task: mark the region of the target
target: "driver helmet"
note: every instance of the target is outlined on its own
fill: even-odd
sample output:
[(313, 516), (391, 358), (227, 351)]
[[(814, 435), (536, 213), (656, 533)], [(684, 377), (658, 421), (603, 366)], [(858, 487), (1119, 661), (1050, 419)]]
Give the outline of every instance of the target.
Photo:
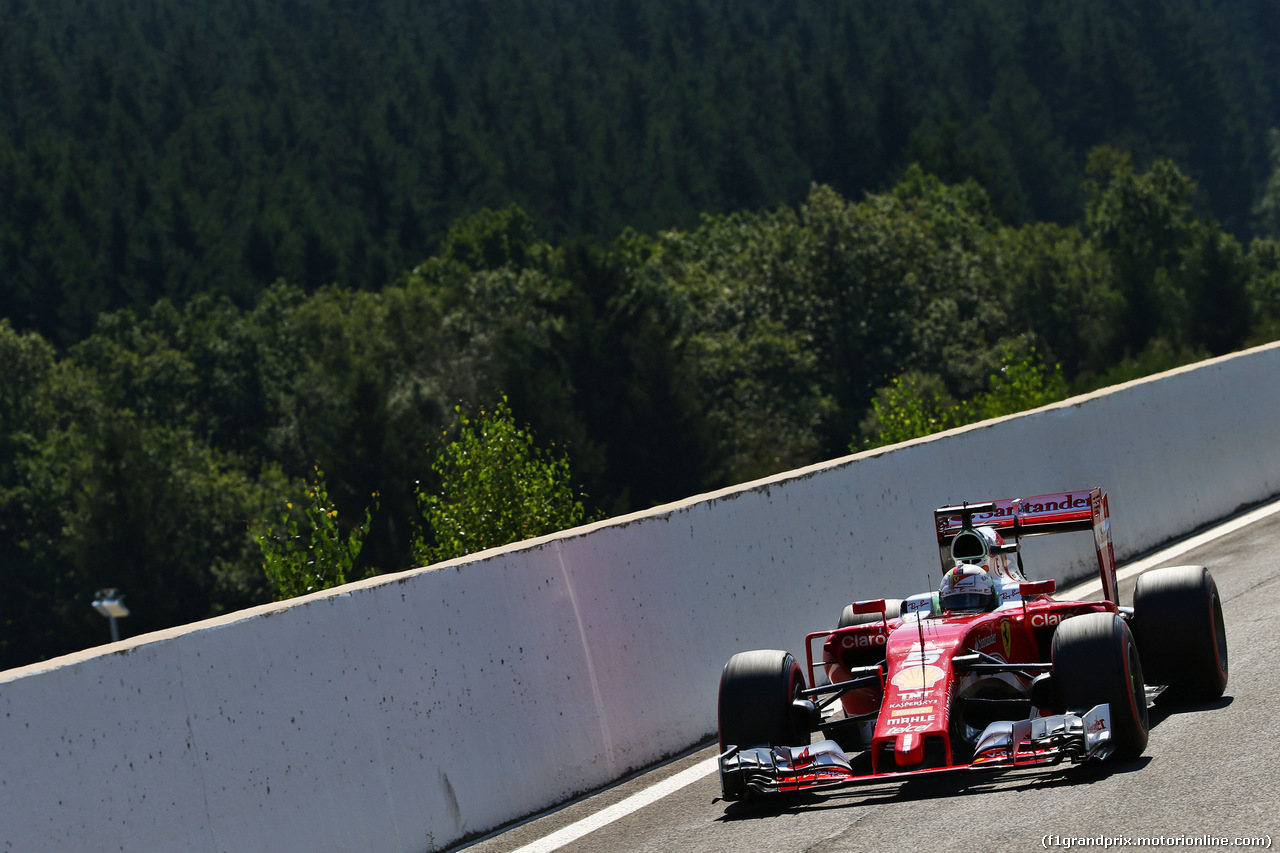
[(985, 569), (980, 566), (957, 562), (943, 577), (939, 593), (940, 604), (945, 611), (983, 611), (995, 609), (999, 599), (995, 584)]

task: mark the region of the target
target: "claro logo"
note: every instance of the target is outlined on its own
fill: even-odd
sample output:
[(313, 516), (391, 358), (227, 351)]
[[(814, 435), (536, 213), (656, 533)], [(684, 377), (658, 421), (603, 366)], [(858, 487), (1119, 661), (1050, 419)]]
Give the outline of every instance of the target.
[(882, 633), (876, 634), (854, 634), (842, 638), (842, 644), (845, 649), (868, 648), (887, 645), (887, 635)]
[(1065, 617), (1059, 614), (1053, 613), (1042, 613), (1033, 615), (1030, 620), (1033, 627), (1044, 627), (1053, 626), (1059, 624)]

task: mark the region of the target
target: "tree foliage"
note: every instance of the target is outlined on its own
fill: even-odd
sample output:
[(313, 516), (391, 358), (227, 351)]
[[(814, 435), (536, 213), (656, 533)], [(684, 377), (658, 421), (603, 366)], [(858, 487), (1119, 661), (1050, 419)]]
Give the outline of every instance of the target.
[[(93, 333), (69, 347), (0, 320), (0, 350), (11, 369), (0, 380), (0, 541), (7, 582), (25, 604), (3, 618), (0, 665), (14, 665), (74, 650), (106, 638), (103, 624), (89, 606), (94, 589), (118, 586), (130, 599), (129, 634), (191, 621), (274, 598), (253, 519), (275, 519), (281, 558), (295, 559), (298, 593), (335, 581), (305, 572), (337, 565), (346, 580), (450, 557), (606, 514), (619, 514), (843, 454), (849, 451), (1007, 413), (1277, 336), (1280, 324), (1280, 253), (1271, 239), (1241, 244), (1198, 206), (1199, 187), (1169, 161), (1141, 167), (1117, 151), (1098, 153), (1078, 223), (1009, 223), (977, 180), (949, 183), (921, 168), (908, 168), (889, 190), (852, 199), (816, 184), (797, 206), (707, 214), (687, 230), (626, 231), (610, 242), (547, 239), (534, 216), (510, 205), (458, 219), (439, 250), (377, 291), (276, 281), (247, 306), (211, 293), (100, 314)], [(323, 541), (349, 549), (320, 568), (302, 556), (315, 528)], [(1162, 301), (1141, 335), (1128, 322), (1134, 299)], [(480, 413), (454, 411), (457, 400), (491, 400), (497, 388), (503, 403)], [(534, 432), (552, 446), (574, 448), (573, 489), (566, 458), (539, 449)], [(466, 420), (449, 447), (466, 454), (454, 461), (433, 439)], [(310, 498), (297, 495), (319, 465), (326, 477)], [(506, 496), (486, 516), (473, 518), (491, 494)]]
[[(184, 362), (172, 352), (151, 360), (134, 351), (116, 364), (82, 361), (85, 349), (62, 358), (34, 333), (19, 334), (0, 320), (0, 347), (10, 364), (0, 394), (7, 452), (0, 472), (0, 543), (6, 587), (21, 605), (9, 609), (0, 638), (0, 666), (10, 666), (77, 650), (107, 637), (102, 620), (89, 608), (95, 589), (117, 586), (128, 596), (132, 614), (123, 627), (128, 634), (157, 630), (256, 603), (264, 586), (253, 565), (244, 523), (264, 510), (270, 495), (284, 488), (278, 469), (269, 464), (246, 465), (242, 458), (206, 443), (177, 417), (168, 422), (152, 415), (157, 408), (172, 413), (180, 409), (180, 383), (156, 382), (156, 364)], [(135, 398), (135, 409), (114, 398), (122, 372), (131, 372), (156, 396)], [(175, 394), (161, 405), (161, 389)]]
[(105, 634), (87, 603), (97, 587), (119, 586), (132, 604), (126, 632), (162, 628), (267, 600), (273, 595), (248, 520), (269, 518), (322, 465), (325, 498), (295, 501), (299, 537), (310, 505), (334, 544), (364, 530), (343, 577), (410, 566), (421, 494), (445, 496), (431, 439), (453, 423), (456, 400), (487, 400), (500, 388), (511, 416), (573, 455), (594, 512), (622, 513), (835, 456), (867, 441), (894, 440), (1128, 378), (1280, 336), (1276, 104), (1280, 98), (1280, 18), (1269, 0), (1137, 2), (730, 2), (378, 0), (343, 2), (13, 0), (0, 30), (0, 355), (0, 561), (22, 605), (0, 618), (0, 667), (76, 650)]
[(910, 371), (896, 378), (887, 386), (878, 390), (869, 414), (861, 426), (862, 440), (851, 445), (852, 450), (868, 449), (925, 436), (967, 424), (1030, 410), (1064, 399), (1067, 395), (1067, 384), (1060, 365), (1045, 366), (1033, 347), (1020, 356), (1010, 347), (1006, 347), (1000, 369), (989, 377), (986, 390), (968, 400), (956, 401), (947, 391), (939, 376)]
[(1182, 348), (1221, 354), (1236, 348), (1248, 332), (1247, 285), (1251, 272), (1237, 240), (1222, 232), (1211, 218), (1196, 214), (1190, 202), (1197, 185), (1168, 159), (1159, 159), (1145, 172), (1137, 172), (1128, 153), (1101, 147), (1090, 156), (1085, 225), (1092, 239), (1109, 260), (1114, 287), (1121, 300), (1121, 335), (1116, 338), (1111, 360), (1143, 352), (1157, 337)]
[(323, 472), (317, 464), (313, 477), (305, 486), (305, 501), (296, 507), (289, 501), (275, 526), (260, 523), (255, 536), (263, 557), (263, 569), (278, 601), (345, 584), (354, 567), (371, 525), (371, 510), (366, 509), (363, 522), (350, 527), (345, 536), (339, 531), (338, 512), (329, 497)]
[(548, 6), (503, 0), (367, 0), (354, 15), (350, 3), (190, 0), (119, 4), (98, 0), (13, 0), (0, 33), (0, 315), (63, 346), (85, 338), (101, 313), (212, 294), (246, 309), (279, 278), (310, 292), (332, 283), (356, 290), (378, 290), (429, 255), (460, 219), (517, 204), (557, 240), (697, 227), (700, 215), (801, 205), (815, 182), (851, 199), (887, 190), (913, 161), (951, 186), (976, 180), (1003, 221), (1071, 223), (1078, 216), (1087, 151), (1103, 143), (1122, 146), (1144, 165), (1166, 156), (1197, 182), (1202, 200), (1239, 240), (1272, 221), (1262, 188), (1275, 171), (1268, 149), (1280, 87), (1276, 51), (1280, 21), (1268, 0), (1079, 3), (918, 0), (886, 6), (878, 0), (843, 2), (564, 0)]
[(415, 539), (414, 560), (425, 565), (577, 526), (587, 518), (584, 506), (573, 485), (567, 454), (558, 457), (537, 445), (531, 428), (518, 426), (505, 397), (490, 408), (480, 407), (474, 416), (457, 408), (458, 430), (456, 438), (443, 444), (432, 467), (441, 479), (439, 494), (419, 491), (418, 498), (423, 518), (430, 529), (430, 542), (425, 531)]

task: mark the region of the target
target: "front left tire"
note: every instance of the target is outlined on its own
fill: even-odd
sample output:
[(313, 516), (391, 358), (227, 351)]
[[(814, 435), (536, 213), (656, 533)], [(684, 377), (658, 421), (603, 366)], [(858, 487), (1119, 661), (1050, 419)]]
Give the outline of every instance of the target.
[(806, 746), (810, 741), (810, 730), (802, 724), (792, 704), (806, 687), (801, 668), (790, 653), (777, 650), (756, 650), (736, 654), (725, 664), (720, 681), (718, 707), (720, 748), (722, 752), (730, 745), (746, 748), (765, 746)]
[[(806, 686), (801, 668), (790, 653), (777, 650), (756, 650), (736, 654), (727, 662), (722, 672), (718, 698), (719, 747), (722, 754), (732, 745), (741, 749), (781, 746), (807, 746), (810, 741), (810, 729), (802, 723), (801, 716), (793, 703), (800, 698)], [(721, 774), (722, 791), (725, 799), (738, 799), (750, 794), (740, 774)]]

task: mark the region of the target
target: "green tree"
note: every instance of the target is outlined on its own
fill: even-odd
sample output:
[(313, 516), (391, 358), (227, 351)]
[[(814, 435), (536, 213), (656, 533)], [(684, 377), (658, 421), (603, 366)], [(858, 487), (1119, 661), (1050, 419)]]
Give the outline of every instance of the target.
[(537, 239), (533, 219), (517, 205), (510, 205), (500, 211), (485, 209), (471, 216), (460, 219), (451, 226), (436, 257), (443, 260), (458, 263), (472, 271), (491, 270), (509, 267), (519, 270), (537, 263), (549, 248)]
[(429, 543), (424, 531), (417, 537), (414, 549), (415, 562), (424, 565), (577, 526), (587, 518), (580, 495), (573, 488), (568, 455), (556, 457), (549, 451), (538, 447), (530, 427), (518, 427), (505, 397), (492, 408), (480, 407), (474, 418), (458, 407), (459, 431), (455, 439), (443, 445), (432, 468), (440, 476), (440, 494), (417, 493), (421, 514), (434, 536)]
[(0, 521), (5, 529), (6, 581), (23, 602), (12, 621), (0, 665), (17, 665), (77, 650), (104, 641), (103, 625), (88, 606), (95, 589), (116, 586), (128, 595), (133, 613), (125, 628), (131, 634), (163, 629), (262, 602), (265, 583), (252, 575), (254, 545), (245, 528), (245, 520), (266, 511), (265, 495), (284, 486), (273, 465), (248, 475), (241, 460), (207, 446), (186, 429), (155, 423), (132, 412), (104, 407), (88, 373), (67, 362), (59, 364), (33, 400), (42, 421), (22, 439), (22, 447), (14, 460), (12, 483), (0, 493)]
[(1249, 312), (1249, 283), (1256, 270), (1235, 238), (1211, 225), (1205, 224), (1196, 230), (1192, 242), (1184, 248), (1178, 272), (1178, 279), (1186, 304), (1179, 319), (1180, 334), (1179, 339), (1194, 348), (1215, 356), (1231, 352), (1239, 348), (1247, 336), (1253, 321)]
[(1196, 184), (1169, 159), (1157, 159), (1146, 172), (1137, 173), (1128, 154), (1104, 146), (1090, 154), (1086, 227), (1092, 241), (1110, 259), (1115, 289), (1124, 299), (1118, 340), (1124, 349), (1112, 354), (1135, 356), (1161, 338), (1166, 346), (1195, 353), (1225, 354), (1239, 346), (1248, 333), (1248, 281), (1252, 271), (1237, 240), (1222, 232), (1215, 220), (1196, 213), (1191, 202), (1197, 191)]
[(1090, 153), (1085, 224), (1092, 241), (1110, 258), (1116, 289), (1122, 296), (1120, 351), (1112, 355), (1139, 354), (1155, 337), (1172, 333), (1185, 307), (1175, 276), (1184, 247), (1192, 242), (1197, 225), (1190, 203), (1195, 184), (1168, 159), (1157, 160), (1147, 172), (1136, 172), (1129, 153), (1103, 146)]
[(962, 422), (966, 423), (1008, 415), (1030, 410), (1064, 399), (1068, 393), (1066, 380), (1058, 363), (1048, 369), (1033, 347), (1019, 359), (1011, 346), (1005, 346), (1001, 369), (990, 377), (987, 390), (963, 407)]
[(856, 441), (849, 448), (854, 451), (899, 443), (945, 430), (957, 425), (960, 409), (947, 392), (938, 376), (912, 371), (895, 378), (889, 385), (878, 390), (872, 402), (871, 411), (860, 427), (865, 439), (860, 443)]
[(1270, 174), (1261, 190), (1253, 208), (1256, 232), (1259, 236), (1272, 239), (1280, 239), (1280, 129), (1271, 128), (1268, 133), (1269, 164), (1271, 169)]
[(828, 187), (815, 186), (800, 209), (704, 218), (698, 230), (660, 234), (639, 275), (667, 294), (678, 319), (681, 369), (694, 383), (718, 438), (714, 485), (733, 483), (798, 466), (841, 452), (869, 409), (878, 387), (907, 370), (939, 374), (951, 393), (960, 398), (978, 392), (999, 362), (1001, 341), (1013, 334), (1007, 305), (995, 276), (999, 228), (983, 190), (974, 182), (950, 187), (918, 168), (910, 168), (892, 190), (851, 204)]
[(1123, 300), (1115, 289), (1108, 257), (1075, 226), (1035, 223), (1017, 227), (1002, 227), (994, 243), (992, 278), (1003, 283), (1001, 298), (1006, 302), (1011, 325), (1008, 330), (1032, 336), (1047, 361), (1061, 364), (1066, 377), (1103, 370), (1109, 364), (1114, 342), (1120, 333)]
[(1248, 285), (1249, 305), (1249, 315), (1254, 322), (1250, 341), (1255, 344), (1280, 339), (1280, 240), (1256, 240), (1251, 244), (1249, 259), (1253, 272)]
[(366, 508), (363, 522), (352, 527), (345, 536), (339, 531), (338, 512), (330, 499), (322, 470), (316, 465), (313, 478), (305, 487), (305, 502), (296, 507), (289, 501), (276, 526), (259, 525), (261, 529), (254, 535), (262, 552), (264, 571), (275, 592), (276, 600), (282, 600), (345, 584), (358, 556), (371, 523), (371, 511)]
[(1012, 345), (1004, 345), (1001, 368), (988, 378), (987, 390), (966, 401), (957, 402), (948, 394), (939, 377), (912, 371), (895, 378), (889, 386), (879, 389), (872, 403), (872, 410), (861, 426), (862, 441), (855, 440), (851, 447), (854, 451), (898, 443), (978, 421), (1022, 412), (1064, 399), (1069, 392), (1059, 364), (1047, 369), (1032, 346), (1019, 356)]

